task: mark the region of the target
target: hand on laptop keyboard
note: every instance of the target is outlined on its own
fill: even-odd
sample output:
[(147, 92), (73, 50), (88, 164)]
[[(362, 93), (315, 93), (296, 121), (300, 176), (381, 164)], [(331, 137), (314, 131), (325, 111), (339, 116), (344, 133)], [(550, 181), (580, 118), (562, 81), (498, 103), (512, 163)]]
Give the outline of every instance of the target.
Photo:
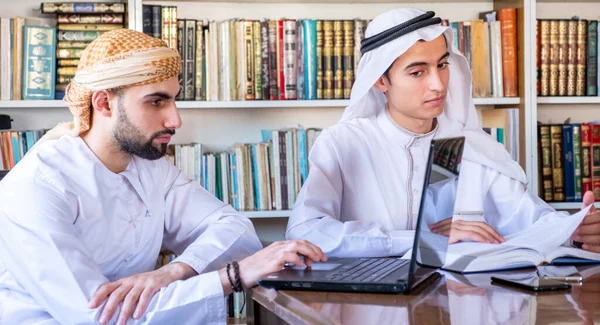
[(240, 277), (244, 288), (252, 287), (256, 285), (258, 280), (271, 273), (279, 271), (288, 263), (298, 266), (306, 265), (308, 267), (312, 266), (312, 262), (326, 262), (327, 258), (320, 248), (305, 240), (292, 240), (276, 242), (243, 260), (239, 263)]

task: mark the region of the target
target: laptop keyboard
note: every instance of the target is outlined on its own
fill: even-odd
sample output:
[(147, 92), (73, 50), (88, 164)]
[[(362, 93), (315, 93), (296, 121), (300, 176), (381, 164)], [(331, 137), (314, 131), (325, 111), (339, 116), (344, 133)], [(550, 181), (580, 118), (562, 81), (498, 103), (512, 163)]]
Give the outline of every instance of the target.
[[(406, 259), (386, 258), (370, 258), (362, 260), (339, 267), (325, 277), (325, 280), (340, 282), (377, 282), (403, 266), (407, 265), (411, 261)], [(404, 278), (408, 274), (408, 270), (405, 271)]]

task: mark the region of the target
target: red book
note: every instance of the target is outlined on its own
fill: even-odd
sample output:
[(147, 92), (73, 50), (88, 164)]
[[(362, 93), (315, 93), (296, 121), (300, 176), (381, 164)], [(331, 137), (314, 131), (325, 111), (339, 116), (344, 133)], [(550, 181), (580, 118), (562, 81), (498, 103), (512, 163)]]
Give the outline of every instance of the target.
[(592, 133), (591, 151), (592, 159), (591, 157), (592, 169), (592, 186), (595, 197), (597, 202), (600, 201), (600, 124), (591, 124)]
[(284, 71), (285, 67), (284, 46), (284, 29), (283, 25), (284, 21), (279, 19), (278, 24), (278, 77), (279, 99), (282, 100), (286, 99), (285, 96), (285, 78)]
[(591, 125), (586, 123), (581, 123), (581, 150), (582, 172), (582, 192), (585, 193), (592, 190), (592, 169), (591, 158), (592, 160), (591, 147), (592, 136), (591, 129)]

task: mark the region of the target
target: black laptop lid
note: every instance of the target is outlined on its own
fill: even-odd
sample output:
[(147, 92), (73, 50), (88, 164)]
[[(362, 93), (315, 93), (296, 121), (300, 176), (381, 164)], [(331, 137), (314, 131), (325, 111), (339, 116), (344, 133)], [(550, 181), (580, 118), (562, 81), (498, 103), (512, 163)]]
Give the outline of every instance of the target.
[(465, 141), (464, 137), (437, 139), (431, 142), (417, 222), (409, 275), (409, 287), (411, 287), (414, 280), (416, 264), (438, 268), (444, 265), (448, 244), (448, 237), (431, 232), (429, 226), (434, 223), (452, 217), (454, 213), (454, 205), (463, 150)]

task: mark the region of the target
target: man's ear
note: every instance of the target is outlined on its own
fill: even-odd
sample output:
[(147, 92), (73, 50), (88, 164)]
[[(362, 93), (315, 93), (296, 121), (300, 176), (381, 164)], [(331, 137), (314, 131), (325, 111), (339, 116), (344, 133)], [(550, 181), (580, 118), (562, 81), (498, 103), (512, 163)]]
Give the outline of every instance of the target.
[(386, 77), (383, 75), (375, 82), (374, 87), (378, 90), (383, 93), (387, 93), (386, 92), (388, 88), (388, 82), (386, 81)]
[(94, 112), (102, 115), (108, 117), (110, 117), (112, 113), (112, 110), (110, 106), (111, 93), (107, 90), (103, 90), (99, 91), (95, 91), (92, 95), (92, 99), (91, 102)]

